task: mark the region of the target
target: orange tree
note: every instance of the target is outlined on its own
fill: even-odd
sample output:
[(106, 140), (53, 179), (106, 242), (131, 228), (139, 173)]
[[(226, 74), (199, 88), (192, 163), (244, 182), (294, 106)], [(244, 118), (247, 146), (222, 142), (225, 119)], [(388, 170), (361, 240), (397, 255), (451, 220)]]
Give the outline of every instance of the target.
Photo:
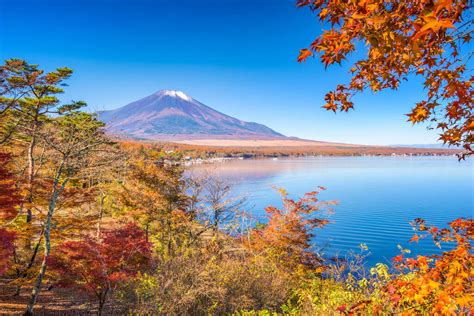
[(127, 180), (120, 187), (117, 193), (115, 201), (118, 215), (122, 215), (138, 224), (144, 230), (146, 240), (151, 241), (167, 255), (174, 255), (184, 245), (188, 231), (189, 226), (192, 222), (192, 217), (184, 211), (187, 201), (181, 168), (157, 163), (161, 160), (161, 152), (148, 148), (140, 148), (138, 152), (132, 152), (131, 148), (124, 148), (129, 153)]
[[(333, 201), (320, 201), (318, 197), (319, 192), (315, 191), (307, 193), (301, 198), (297, 200), (290, 199), (285, 190), (279, 189), (282, 196), (283, 208), (279, 208), (270, 206), (265, 209), (268, 217), (268, 223), (259, 225), (251, 231), (249, 238), (243, 242), (253, 253), (262, 255), (271, 259), (280, 266), (291, 271), (304, 271), (308, 268), (311, 270), (321, 266), (321, 260), (313, 248), (312, 241), (315, 229), (324, 227), (330, 222), (322, 216), (317, 216), (317, 214), (322, 215), (330, 211), (330, 205), (337, 203)], [(321, 186), (320, 190), (325, 190)]]
[(419, 238), (432, 237), (437, 246), (442, 242), (453, 242), (456, 246), (451, 250), (445, 251), (442, 255), (424, 256), (419, 256), (415, 258), (405, 258), (403, 254), (394, 258), (395, 267), (402, 273), (387, 285), (387, 290), (391, 302), (398, 311), (411, 311), (415, 313), (446, 314), (461, 314), (466, 315), (474, 313), (474, 299), (472, 289), (472, 284), (474, 277), (474, 259), (472, 242), (474, 235), (474, 221), (470, 219), (458, 219), (450, 223), (448, 228), (440, 229), (436, 227), (426, 225), (424, 220), (418, 218), (415, 222), (418, 233), (411, 239), (417, 242)]
[(12, 258), (14, 255), (14, 244), (16, 237), (16, 232), (12, 231), (0, 227), (0, 275), (4, 273), (10, 267)]
[(328, 28), (307, 48), (301, 50), (298, 59), (299, 63), (316, 54), (326, 66), (341, 62), (350, 54), (356, 51), (356, 43), (363, 42), (367, 48), (367, 55), (354, 63), (350, 70), (352, 76), (349, 84), (339, 84), (335, 90), (326, 94), (324, 108), (334, 111), (347, 111), (353, 108), (352, 96), (367, 89), (376, 92), (385, 89), (397, 89), (402, 81), (408, 79), (411, 74), (423, 76), (426, 96), (416, 104), (408, 115), (409, 119), (413, 124), (421, 122), (432, 122), (440, 132), (440, 140), (449, 145), (463, 146), (464, 151), (460, 158), (473, 154), (474, 113), (473, 115), (474, 93), (472, 87), (474, 79), (469, 61), (473, 53), (468, 47), (473, 31), (474, 21), (468, 0), (298, 0), (297, 5), (301, 7), (309, 7)]
[(345, 315), (374, 314), (419, 315), (474, 315), (473, 281), (474, 277), (474, 258), (472, 241), (474, 237), (474, 219), (459, 218), (449, 223), (448, 227), (442, 228), (427, 225), (423, 219), (416, 219), (413, 224), (416, 232), (410, 242), (417, 242), (423, 238), (431, 238), (439, 248), (443, 242), (449, 245), (445, 251), (438, 255), (427, 255), (409, 256), (410, 251), (403, 249), (401, 254), (393, 258), (393, 271), (386, 275), (388, 279), (369, 283), (375, 288), (365, 300), (352, 304), (349, 309), (345, 303), (337, 309)]

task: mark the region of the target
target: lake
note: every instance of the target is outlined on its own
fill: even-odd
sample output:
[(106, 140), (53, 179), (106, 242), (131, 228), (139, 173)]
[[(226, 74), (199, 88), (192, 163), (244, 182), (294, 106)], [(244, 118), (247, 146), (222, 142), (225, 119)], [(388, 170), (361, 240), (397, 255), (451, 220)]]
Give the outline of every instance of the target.
[(316, 231), (315, 245), (327, 256), (343, 256), (351, 250), (358, 252), (360, 243), (366, 243), (371, 254), (366, 263), (371, 266), (377, 262), (389, 262), (391, 258), (399, 254), (398, 245), (411, 249), (412, 254), (424, 254), (439, 253), (439, 249), (429, 240), (420, 240), (419, 244), (407, 242), (414, 234), (409, 222), (418, 217), (426, 219), (428, 223), (441, 226), (459, 217), (473, 217), (474, 203), (474, 177), (473, 160), (458, 162), (457, 157), (317, 157), (308, 158), (233, 160), (222, 163), (192, 166), (190, 170), (194, 173), (209, 172), (234, 184), (235, 194), (248, 196), (247, 208), (252, 215), (261, 221), (265, 221), (265, 206), (272, 205), (281, 206), (280, 198), (274, 187), (286, 188), (292, 198), (296, 198), (323, 185), (328, 189), (319, 195), (322, 200), (336, 200), (340, 203), (334, 207), (334, 213), (328, 217), (332, 222), (323, 229)]

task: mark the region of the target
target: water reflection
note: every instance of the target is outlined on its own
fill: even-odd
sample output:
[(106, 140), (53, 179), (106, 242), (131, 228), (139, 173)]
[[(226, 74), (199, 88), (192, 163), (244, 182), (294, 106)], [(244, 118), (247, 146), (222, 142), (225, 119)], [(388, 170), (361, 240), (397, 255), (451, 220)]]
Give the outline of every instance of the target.
[(235, 160), (218, 164), (193, 166), (188, 172), (193, 173), (210, 173), (235, 183), (235, 194), (249, 196), (249, 206), (255, 206), (250, 210), (257, 219), (264, 220), (264, 207), (270, 205), (280, 205), (279, 195), (273, 190), (274, 186), (286, 188), (294, 198), (323, 185), (329, 189), (320, 196), (327, 200), (338, 200), (340, 204), (335, 208), (335, 212), (330, 219), (334, 222), (318, 233), (315, 243), (325, 248), (328, 255), (347, 252), (351, 249), (357, 250), (360, 243), (366, 243), (371, 251), (370, 263), (388, 260), (398, 254), (397, 244), (410, 248), (416, 253), (427, 253), (439, 251), (430, 241), (423, 240), (418, 244), (407, 244), (413, 233), (409, 222), (418, 217), (425, 218), (430, 224), (443, 225), (458, 217), (473, 217), (474, 204), (473, 199), (474, 186), (473, 181), (473, 160), (459, 163), (455, 157), (322, 157), (318, 158)]

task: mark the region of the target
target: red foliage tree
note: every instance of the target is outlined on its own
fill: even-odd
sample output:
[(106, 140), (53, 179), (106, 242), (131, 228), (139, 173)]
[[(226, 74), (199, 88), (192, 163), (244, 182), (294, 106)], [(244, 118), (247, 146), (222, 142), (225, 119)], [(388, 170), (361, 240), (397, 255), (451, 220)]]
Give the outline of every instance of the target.
[[(6, 166), (10, 158), (8, 154), (0, 153), (0, 220), (8, 220), (13, 218), (16, 214), (16, 207), (20, 202), (20, 196), (15, 186), (15, 180), (12, 174), (8, 170)], [(14, 253), (14, 242), (16, 238), (16, 233), (8, 230), (4, 228), (0, 228), (0, 274), (2, 274), (8, 269), (10, 261)]]
[(57, 253), (50, 260), (51, 268), (59, 277), (58, 286), (77, 288), (98, 299), (100, 315), (110, 292), (116, 289), (119, 284), (135, 276), (138, 272), (146, 270), (150, 266), (151, 260), (151, 244), (146, 241), (143, 231), (134, 224), (130, 224), (126, 226), (104, 232), (102, 240), (98, 241), (88, 237), (83, 240), (65, 242), (57, 247)]
[(12, 257), (14, 253), (14, 243), (16, 236), (15, 232), (7, 230), (3, 228), (0, 228), (0, 275), (4, 273), (9, 267), (10, 262)]
[(21, 202), (20, 196), (15, 185), (15, 180), (13, 175), (6, 167), (11, 157), (8, 154), (0, 152), (0, 219), (10, 219), (16, 215), (16, 208)]

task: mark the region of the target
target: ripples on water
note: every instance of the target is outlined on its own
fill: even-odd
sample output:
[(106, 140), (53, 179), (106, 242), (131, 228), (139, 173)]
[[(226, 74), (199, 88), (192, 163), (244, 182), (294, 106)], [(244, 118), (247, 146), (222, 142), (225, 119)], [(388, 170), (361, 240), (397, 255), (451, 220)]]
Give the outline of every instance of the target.
[(270, 205), (281, 206), (280, 198), (273, 186), (285, 188), (294, 199), (322, 185), (329, 189), (320, 195), (321, 199), (340, 201), (330, 218), (332, 223), (316, 233), (315, 243), (317, 247), (323, 248), (326, 256), (343, 255), (351, 249), (357, 251), (359, 244), (364, 243), (368, 246), (371, 253), (367, 263), (386, 262), (400, 253), (396, 245), (411, 249), (413, 254), (429, 254), (441, 251), (429, 240), (420, 240), (419, 244), (407, 242), (414, 233), (409, 222), (418, 217), (426, 219), (428, 223), (441, 226), (459, 217), (473, 217), (474, 204), (473, 199), (474, 187), (473, 180), (474, 176), (473, 160), (458, 162), (456, 157), (323, 157), (319, 158), (309, 158), (245, 160), (235, 160), (219, 164), (194, 166), (190, 169), (191, 173), (210, 172), (235, 184), (235, 194), (248, 196), (248, 206), (254, 216), (264, 221), (265, 217), (264, 207)]

